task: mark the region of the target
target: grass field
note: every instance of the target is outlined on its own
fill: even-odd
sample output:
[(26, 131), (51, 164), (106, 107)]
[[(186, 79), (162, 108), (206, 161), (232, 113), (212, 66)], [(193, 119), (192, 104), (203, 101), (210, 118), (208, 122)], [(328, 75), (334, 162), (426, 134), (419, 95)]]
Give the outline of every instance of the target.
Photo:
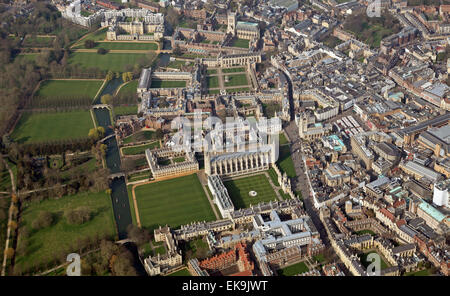
[(219, 87), (219, 81), (217, 76), (208, 76), (207, 79), (207, 87), (210, 88), (215, 88)]
[(181, 69), (182, 66), (188, 66), (192, 63), (190, 62), (180, 60), (176, 60), (174, 61), (170, 61), (168, 65), (166, 66), (169, 68)]
[[(234, 180), (225, 181), (224, 184), (227, 189), (230, 196), (236, 209), (245, 208), (249, 207), (250, 204), (255, 205), (263, 201), (265, 202), (273, 200), (277, 200), (277, 197), (267, 178), (264, 174), (260, 174), (253, 176), (247, 177)], [(252, 198), (249, 194), (250, 191), (256, 191), (257, 195)]]
[(219, 94), (220, 93), (220, 89), (217, 89), (213, 90), (208, 90), (208, 94)]
[(279, 136), (279, 145), (284, 145), (289, 143), (289, 142), (284, 134), (285, 133), (280, 133)]
[(249, 48), (249, 40), (243, 39), (235, 39), (232, 44), (233, 47), (245, 48)]
[(147, 131), (140, 131), (123, 139), (123, 143), (126, 144), (142, 141), (154, 139), (155, 135), (155, 132), (146, 130)]
[(276, 162), (282, 172), (286, 172), (287, 176), (292, 178), (296, 176), (295, 168), (291, 157), (289, 145), (279, 146), (279, 156), (277, 162)]
[(183, 268), (185, 269), (182, 269), (176, 272), (170, 274), (167, 276), (192, 276), (188, 270), (189, 269)]
[[(94, 48), (94, 49), (103, 48), (109, 50), (157, 50), (159, 46), (155, 43), (130, 42), (97, 42), (95, 47)], [(78, 44), (77, 48), (85, 48), (84, 43), (83, 43), (79, 45)]]
[[(22, 221), (19, 233), (26, 227), (30, 232), (26, 249), (26, 254), (17, 254), (16, 259), (16, 264), (24, 266), (38, 264), (42, 261), (48, 261), (60, 255), (69, 251), (76, 251), (74, 245), (78, 239), (93, 238), (97, 235), (116, 236), (115, 223), (113, 218), (111, 201), (109, 195), (103, 192), (98, 193), (84, 193), (71, 196), (65, 196), (58, 200), (52, 199), (30, 203), (23, 205), (24, 209), (22, 213)], [(72, 225), (67, 223), (63, 215), (65, 210), (79, 207), (86, 206), (90, 208), (92, 212), (92, 217), (90, 221), (80, 225)], [(31, 223), (39, 215), (40, 211), (48, 211), (52, 213), (54, 222), (51, 226), (38, 230), (32, 230)], [(19, 239), (18, 245), (24, 242)]]
[(135, 189), (139, 213), (142, 226), (151, 230), (161, 225), (167, 224), (173, 228), (196, 221), (213, 221), (215, 217), (201, 184), (196, 174), (192, 174), (187, 176), (138, 186)]
[(292, 276), (296, 275), (309, 271), (309, 269), (305, 263), (304, 262), (300, 262), (293, 265), (286, 267), (282, 269), (278, 270), (278, 275), (283, 276)]
[(159, 141), (156, 141), (149, 144), (142, 145), (129, 147), (126, 147), (122, 149), (124, 155), (129, 155), (144, 154), (146, 149), (150, 149), (159, 148), (160, 146), (160, 145)]
[(217, 74), (217, 69), (208, 69), (207, 72), (207, 74), (212, 75), (213, 74)]
[(49, 97), (78, 97), (76, 96), (85, 97), (89, 97), (94, 98), (96, 94), (100, 88), (103, 82), (102, 80), (48, 80), (41, 83), (40, 87), (34, 96), (36, 96), (44, 98)]
[(227, 93), (233, 93), (246, 92), (250, 91), (250, 88), (246, 87), (244, 88), (238, 88), (226, 89)]
[(46, 37), (42, 37), (44, 36), (38, 37), (34, 37), (34, 38), (30, 36), (25, 38), (22, 44), (25, 47), (52, 47), (55, 39), (55, 37), (50, 37), (52, 36)]
[(377, 234), (371, 230), (366, 229), (364, 230), (356, 231), (355, 233), (358, 235), (368, 234), (375, 235)]
[(177, 81), (161, 80), (153, 79), (151, 83), (151, 88), (175, 88), (186, 87), (186, 81)]
[(248, 83), (247, 78), (245, 74), (237, 74), (233, 75), (228, 75), (228, 82), (224, 82), (225, 86), (226, 87), (233, 86), (237, 86), (248, 85)]
[(127, 95), (131, 96), (135, 94), (137, 92), (138, 80), (132, 80), (120, 88), (118, 95)]
[(89, 111), (85, 110), (77, 110), (75, 111), (62, 112), (56, 113), (52, 112), (38, 113), (24, 112), (21, 117), (11, 136), (16, 141), (20, 143), (41, 142), (46, 141), (84, 138), (88, 136), (89, 129), (93, 127), (93, 123)]
[(429, 269), (422, 269), (424, 270), (417, 271), (406, 273), (405, 272), (404, 276), (428, 276), (432, 275), (432, 274)]
[(69, 60), (69, 64), (78, 64), (84, 68), (98, 68), (102, 70), (121, 71), (125, 71), (125, 67), (128, 65), (132, 66), (138, 63), (139, 59), (146, 57), (146, 54), (142, 53), (108, 53), (103, 55), (95, 53), (89, 52), (75, 52), (70, 55)]
[(114, 111), (114, 114), (117, 116), (128, 115), (132, 115), (137, 114), (138, 108), (138, 106), (136, 105), (133, 105), (129, 106), (115, 106), (113, 107)]
[(77, 43), (75, 47), (81, 46), (84, 47), (84, 42), (87, 40), (92, 40), (97, 42), (106, 40), (106, 33), (108, 29), (109, 28), (104, 28), (91, 33), (78, 43)]
[(241, 67), (237, 67), (239, 68), (226, 68), (222, 69), (222, 72), (225, 73), (232, 73), (241, 72), (245, 72), (245, 68)]

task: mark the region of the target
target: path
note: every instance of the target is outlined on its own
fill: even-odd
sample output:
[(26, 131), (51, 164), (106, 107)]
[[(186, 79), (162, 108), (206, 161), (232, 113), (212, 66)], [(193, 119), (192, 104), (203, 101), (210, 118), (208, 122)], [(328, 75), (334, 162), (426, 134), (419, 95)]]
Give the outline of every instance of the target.
[[(13, 199), (11, 199), (11, 205), (10, 203), (8, 222), (7, 233), (4, 251), (4, 256), (3, 260), (1, 276), (5, 276), (6, 272), (6, 267), (7, 259), (6, 250), (8, 249), (9, 245), (10, 236), (11, 230), (10, 226), (12, 219), (12, 208), (14, 204)], [(12, 190), (13, 194), (16, 194), (16, 187), (14, 175), (12, 171), (7, 162), (5, 162), (5, 166), (6, 166), (9, 172), (11, 180)]]

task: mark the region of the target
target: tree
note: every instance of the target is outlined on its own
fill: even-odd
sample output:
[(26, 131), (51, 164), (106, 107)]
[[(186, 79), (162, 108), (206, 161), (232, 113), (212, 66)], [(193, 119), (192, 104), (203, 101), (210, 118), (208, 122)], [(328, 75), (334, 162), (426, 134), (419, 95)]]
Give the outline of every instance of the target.
[(64, 215), (66, 219), (69, 224), (75, 224), (79, 225), (84, 223), (90, 220), (91, 218), (91, 211), (88, 207), (84, 206), (81, 206), (80, 208), (67, 210)]
[(160, 129), (157, 129), (155, 133), (155, 137), (158, 139), (163, 139), (164, 133), (162, 130), (163, 129), (158, 128)]
[(101, 102), (102, 104), (106, 104), (108, 105), (112, 103), (112, 101), (113, 97), (109, 94), (106, 94), (101, 97)]
[(99, 48), (97, 51), (98, 54), (105, 55), (107, 52), (107, 50), (103, 48)]
[(128, 237), (132, 240), (139, 246), (149, 241), (150, 239), (150, 235), (148, 231), (144, 229), (142, 229), (132, 224), (130, 224), (127, 229), (128, 235)]
[(183, 52), (179, 45), (178, 46), (177, 44), (173, 50), (173, 54), (176, 56), (180, 56), (184, 53)]
[(122, 73), (122, 80), (125, 82), (131, 81), (133, 78), (133, 73), (131, 72), (126, 72)]
[(105, 78), (105, 79), (108, 83), (110, 81), (114, 78), (114, 72), (113, 72), (110, 70), (109, 70)]
[(96, 42), (92, 40), (86, 40), (84, 43), (85, 47), (89, 49), (94, 48), (96, 46)]

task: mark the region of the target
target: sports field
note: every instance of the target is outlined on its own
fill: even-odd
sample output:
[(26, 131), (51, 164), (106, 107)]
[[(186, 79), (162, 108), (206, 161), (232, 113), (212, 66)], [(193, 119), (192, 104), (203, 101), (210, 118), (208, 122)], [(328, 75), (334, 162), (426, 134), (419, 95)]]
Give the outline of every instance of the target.
[(40, 87), (36, 93), (35, 96), (44, 98), (49, 97), (89, 97), (94, 98), (97, 92), (100, 88), (103, 82), (102, 80), (48, 80), (41, 83)]
[[(251, 203), (253, 205), (263, 202), (267, 202), (273, 200), (277, 200), (277, 197), (267, 178), (264, 174), (260, 174), (253, 176), (247, 177), (234, 180), (225, 181), (224, 184), (227, 189), (230, 196), (236, 209), (245, 208), (249, 207)], [(250, 191), (256, 191), (257, 195), (252, 197), (249, 194)]]
[(201, 184), (196, 174), (192, 174), (178, 178), (142, 185), (135, 187), (135, 191), (140, 219), (143, 226), (151, 230), (161, 225), (167, 224), (173, 228), (196, 221), (213, 221), (215, 217)]
[(169, 80), (161, 80), (153, 79), (151, 83), (151, 87), (149, 88), (179, 88), (186, 87), (186, 81), (181, 81), (173, 80), (175, 81)]
[(245, 74), (237, 74), (233, 75), (227, 75), (228, 77), (228, 82), (225, 82), (225, 87), (232, 86), (237, 86), (248, 85), (248, 83), (247, 78)]
[[(29, 232), (28, 244), (23, 247), (25, 254), (19, 252), (16, 257), (16, 263), (22, 267), (33, 266), (42, 262), (47, 262), (63, 255), (65, 256), (72, 251), (76, 251), (77, 240), (89, 238), (95, 241), (97, 234), (100, 237), (107, 235), (113, 238), (117, 235), (112, 209), (111, 200), (108, 194), (104, 192), (98, 193), (82, 193), (71, 196), (65, 196), (59, 199), (50, 199), (39, 202), (26, 203), (21, 216), (22, 220), (19, 232), (19, 236), (24, 233), (24, 228), (27, 228)], [(91, 210), (91, 220), (79, 225), (68, 224), (63, 211), (70, 209), (75, 209), (81, 206), (88, 206)], [(31, 226), (32, 222), (36, 219), (41, 211), (47, 211), (51, 213), (53, 218), (53, 222), (51, 226), (38, 230), (34, 230)], [(19, 251), (24, 241), (19, 238)]]
[(74, 110), (76, 111), (60, 112), (46, 112), (38, 113), (24, 112), (21, 117), (11, 136), (16, 141), (20, 143), (40, 142), (56, 140), (87, 138), (89, 129), (93, 127), (92, 119), (89, 110)]
[(139, 59), (146, 57), (147, 54), (141, 53), (109, 53), (102, 55), (95, 52), (75, 52), (70, 55), (69, 60), (69, 64), (78, 64), (84, 68), (98, 68), (102, 70), (120, 71), (125, 71), (125, 67), (128, 65), (132, 66), (138, 63)]

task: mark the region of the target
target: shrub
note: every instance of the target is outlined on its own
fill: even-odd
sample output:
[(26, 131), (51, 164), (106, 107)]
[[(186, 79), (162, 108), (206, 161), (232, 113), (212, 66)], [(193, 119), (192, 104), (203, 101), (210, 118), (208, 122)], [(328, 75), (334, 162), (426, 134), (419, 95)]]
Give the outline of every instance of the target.
[(66, 211), (65, 216), (66, 219), (69, 224), (75, 224), (79, 225), (84, 223), (90, 220), (91, 218), (91, 210), (87, 207), (83, 206), (76, 209)]
[(51, 213), (47, 211), (41, 211), (38, 216), (32, 223), (32, 225), (33, 229), (37, 229), (36, 230), (48, 227), (53, 223), (53, 217)]
[(97, 53), (103, 55), (107, 53), (107, 50), (103, 48), (99, 48), (97, 51)]

